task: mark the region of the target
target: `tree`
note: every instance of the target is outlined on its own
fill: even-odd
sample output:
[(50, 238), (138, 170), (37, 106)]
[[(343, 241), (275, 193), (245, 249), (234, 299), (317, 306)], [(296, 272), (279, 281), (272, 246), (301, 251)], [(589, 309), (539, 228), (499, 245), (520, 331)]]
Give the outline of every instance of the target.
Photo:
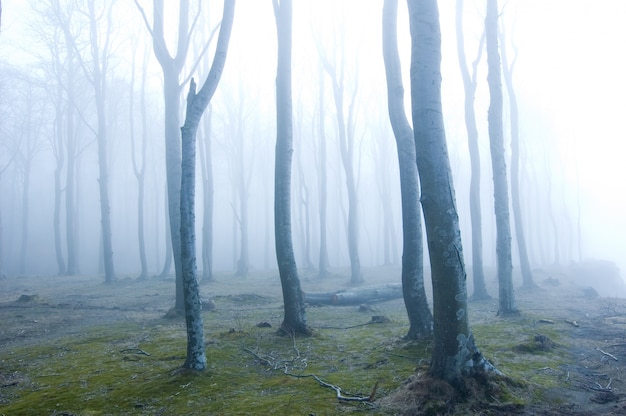
[(490, 299), (486, 286), (483, 266), (482, 225), (480, 190), (481, 173), (480, 168), (480, 156), (478, 142), (478, 133), (474, 108), (475, 94), (477, 82), (477, 69), (482, 53), (483, 48), (484, 36), (481, 37), (477, 58), (472, 64), (472, 74), (469, 73), (465, 53), (463, 23), (463, 0), (456, 0), (456, 29), (458, 58), (462, 76), (465, 94), (465, 123), (467, 133), (471, 168), (470, 189), (470, 212), (472, 243), (472, 257), (473, 293), (472, 298), (476, 300)]
[(434, 341), (430, 372), (435, 377), (455, 383), (466, 377), (475, 373), (497, 371), (483, 356), (476, 345), (468, 321), (466, 277), (461, 238), (443, 121), (441, 94), (441, 37), (437, 0), (409, 0), (408, 4), (412, 44), (411, 61), (411, 90), (412, 114), (417, 162), (421, 186), (421, 198), (432, 270), (434, 322)]
[(503, 106), (500, 58), (498, 47), (498, 11), (497, 0), (487, 0), (486, 27), (486, 39), (488, 66), (488, 80), (490, 96), (490, 103), (488, 113), (488, 125), (494, 189), (494, 205), (496, 221), (496, 245), (499, 291), (499, 315), (517, 314), (512, 278), (511, 240), (508, 185), (503, 133), (502, 111)]
[(224, 0), (223, 15), (214, 58), (210, 71), (200, 90), (196, 94), (196, 87), (195, 80), (191, 79), (187, 101), (187, 108), (185, 122), (181, 129), (182, 137), (181, 154), (182, 158), (181, 175), (180, 213), (181, 219), (181, 257), (183, 290), (187, 333), (187, 355), (184, 367), (195, 370), (205, 370), (207, 361), (206, 359), (203, 326), (202, 307), (198, 284), (196, 265), (195, 222), (195, 203), (196, 135), (202, 115), (209, 103), (217, 87), (224, 68), (230, 37), (234, 15), (235, 0)]
[[(153, 0), (153, 25), (149, 23), (146, 15), (139, 3), (135, 0), (137, 6), (152, 37), (154, 53), (163, 71), (163, 79), (165, 114), (165, 143), (169, 229), (171, 245), (174, 262), (176, 278), (176, 293), (174, 309), (180, 312), (184, 310), (182, 279), (180, 222), (181, 150), (179, 120), (181, 84), (179, 78), (187, 57), (192, 31), (189, 26), (189, 0), (180, 0), (178, 28), (177, 47), (175, 56), (171, 55), (166, 44), (164, 32), (164, 0)], [(171, 258), (166, 257), (166, 265)]]
[(214, 185), (213, 176), (211, 136), (212, 132), (212, 108), (210, 104), (208, 108), (208, 113), (203, 119), (204, 123), (203, 126), (201, 139), (199, 141), (199, 146), (201, 166), (201, 174), (203, 186), (203, 216), (202, 239), (202, 280), (207, 281), (211, 281), (214, 279), (213, 274), (213, 222), (214, 200)]
[(134, 116), (134, 97), (136, 46), (133, 51), (130, 90), (129, 116), (131, 147), (131, 155), (133, 172), (138, 184), (137, 217), (138, 225), (137, 232), (141, 269), (139, 278), (144, 279), (148, 277), (148, 271), (145, 242), (144, 223), (145, 176), (146, 168), (147, 132), (146, 86), (148, 57), (145, 54), (142, 69), (142, 73), (140, 93), (140, 102), (141, 124), (142, 130), (140, 142), (140, 156), (137, 155), (135, 143)]
[(385, 0), (383, 7), (383, 54), (385, 65), (387, 84), (389, 117), (395, 135), (400, 172), (402, 207), (403, 236), (402, 275), (403, 295), (410, 323), (407, 338), (412, 339), (424, 338), (433, 335), (433, 319), (428, 304), (424, 284), (422, 222), (419, 201), (419, 185), (414, 135), (404, 110), (404, 95), (399, 54), (397, 44), (397, 0)]
[(301, 289), (293, 248), (291, 225), (291, 166), (293, 151), (292, 81), (291, 75), (292, 23), (292, 0), (273, 0), (274, 11), (277, 29), (278, 49), (276, 87), (276, 101), (277, 131), (275, 165), (275, 188), (274, 213), (276, 254), (282, 288), (284, 305), (284, 319), (281, 325), (281, 331), (287, 333), (309, 334), (310, 330), (307, 324), (303, 293)]
[(503, 30), (500, 34), (502, 41), (502, 61), (503, 73), (509, 99), (510, 115), (511, 147), (511, 194), (516, 240), (518, 249), (523, 285), (525, 289), (532, 289), (538, 287), (535, 283), (532, 275), (526, 242), (520, 197), (520, 150), (519, 127), (519, 113), (516, 96), (513, 84), (513, 73), (517, 55), (515, 55), (512, 61), (509, 65), (506, 53), (506, 45)]
[[(113, 2), (108, 3), (102, 11), (96, 12), (95, 0), (89, 0), (85, 16), (88, 21), (90, 56), (83, 56), (77, 44), (77, 40), (70, 32), (69, 18), (63, 16), (59, 13), (60, 22), (66, 34), (66, 38), (74, 52), (85, 76), (93, 87), (97, 118), (97, 126), (95, 130), (98, 152), (98, 180), (100, 201), (102, 250), (105, 278), (105, 282), (110, 283), (115, 280), (112, 240), (108, 176), (108, 148), (106, 102), (107, 79), (111, 49), (112, 23)], [(102, 18), (106, 18), (105, 28), (100, 27)]]
[(351, 269), (351, 284), (360, 284), (364, 281), (361, 269), (359, 249), (359, 208), (357, 188), (357, 176), (354, 170), (355, 138), (355, 119), (356, 96), (358, 89), (357, 85), (354, 86), (347, 103), (347, 115), (345, 105), (346, 92), (345, 75), (345, 62), (331, 62), (318, 45), (322, 62), (326, 71), (331, 79), (333, 95), (336, 111), (339, 145), (342, 164), (344, 169), (348, 199), (347, 238)]
[(330, 276), (327, 241), (327, 201), (328, 197), (327, 184), (328, 180), (327, 176), (327, 159), (325, 125), (324, 84), (324, 79), (323, 68), (319, 69), (319, 87), (318, 106), (319, 114), (318, 125), (320, 142), (319, 153), (319, 158), (316, 164), (319, 168), (319, 220), (320, 234), (319, 263), (318, 267), (319, 271), (319, 277), (324, 278)]

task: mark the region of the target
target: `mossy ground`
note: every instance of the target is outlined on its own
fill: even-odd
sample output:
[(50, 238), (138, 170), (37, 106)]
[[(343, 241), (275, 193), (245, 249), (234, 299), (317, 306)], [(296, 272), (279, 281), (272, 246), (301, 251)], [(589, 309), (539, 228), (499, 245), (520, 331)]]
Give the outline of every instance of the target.
[[(470, 316), (478, 346), (508, 378), (492, 381), (480, 397), (454, 399), (462, 402), (451, 407), (449, 399), (436, 398), (448, 391), (428, 381), (420, 393), (429, 396), (429, 405), (413, 412), (381, 400), (371, 402), (345, 402), (337, 399), (335, 390), (320, 385), (310, 374), (342, 389), (342, 394), (369, 397), (376, 386), (375, 400), (393, 396), (427, 372), (431, 342), (410, 342), (402, 339), (409, 326), (401, 300), (373, 304), (375, 315), (384, 315), (390, 322), (370, 323), (372, 313), (359, 311), (356, 307), (309, 307), (307, 316), (315, 335), (294, 338), (276, 333), (283, 317), (278, 277), (258, 274), (244, 280), (220, 275), (216, 282), (202, 284), (203, 296), (214, 298), (217, 310), (204, 313), (208, 369), (199, 373), (179, 370), (185, 358), (186, 338), (184, 321), (163, 318), (172, 303), (173, 280), (128, 280), (105, 286), (96, 278), (66, 278), (61, 282), (37, 277), (2, 283), (4, 296), (0, 300), (0, 414), (13, 415), (233, 415), (242, 414), (329, 415), (358, 412), (370, 414), (468, 414), (542, 413), (538, 409), (586, 411), (593, 408), (591, 386), (608, 384), (617, 394), (625, 388), (621, 375), (621, 364), (594, 349), (598, 348), (626, 361), (626, 349), (611, 348), (626, 331), (626, 324), (615, 317), (626, 311), (622, 301), (612, 300), (611, 332), (589, 340), (583, 334), (599, 329), (597, 323), (608, 319), (600, 301), (580, 300), (573, 313), (543, 293), (520, 296), (521, 316), (506, 318), (495, 317), (496, 301), (472, 302)], [(304, 290), (341, 289), (349, 278), (339, 277), (333, 280), (304, 279)], [(38, 293), (38, 300), (19, 304), (15, 300), (23, 293)], [(550, 340), (549, 348), (539, 348), (535, 338), (540, 335)], [(618, 394), (617, 402), (606, 404), (600, 410), (623, 403)], [(568, 319), (580, 321), (579, 328), (564, 322)], [(269, 322), (273, 327), (256, 327), (259, 322)], [(386, 279), (382, 274), (369, 281)], [(549, 318), (553, 323), (540, 322)]]

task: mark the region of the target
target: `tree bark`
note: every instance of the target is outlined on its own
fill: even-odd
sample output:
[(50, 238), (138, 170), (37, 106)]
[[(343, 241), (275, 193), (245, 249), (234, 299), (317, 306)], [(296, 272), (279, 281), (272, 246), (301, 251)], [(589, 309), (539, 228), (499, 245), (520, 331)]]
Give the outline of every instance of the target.
[(494, 205), (496, 221), (496, 245), (499, 291), (499, 315), (517, 314), (512, 278), (511, 233), (510, 229), (509, 196), (502, 121), (503, 106), (500, 57), (498, 47), (498, 11), (497, 0), (488, 0), (487, 4), (486, 27), (486, 36), (488, 67), (488, 80), (490, 95), (490, 103), (488, 113), (488, 125), (494, 187)]
[(187, 331), (187, 356), (184, 367), (196, 370), (204, 370), (207, 363), (204, 340), (202, 308), (197, 277), (196, 260), (195, 217), (195, 188), (196, 136), (200, 120), (218, 85), (224, 66), (228, 49), (234, 14), (235, 0), (225, 0), (222, 21), (213, 63), (204, 84), (197, 94), (194, 79), (191, 80), (187, 101), (187, 108), (185, 122), (181, 129), (182, 139), (181, 191), (180, 204), (181, 226), (180, 232), (181, 238), (181, 257), (183, 290)]
[(400, 59), (397, 44), (397, 0), (385, 0), (383, 8), (383, 54), (386, 72), (389, 116), (396, 140), (400, 174), (403, 232), (402, 279), (403, 296), (410, 324), (407, 339), (418, 339), (433, 335), (433, 318), (427, 301), (424, 283), (422, 222), (419, 201), (419, 185), (414, 135), (404, 110), (404, 89), (401, 72)]
[(276, 20), (278, 44), (278, 60), (277, 65), (276, 88), (277, 132), (275, 165), (275, 195), (274, 210), (276, 253), (283, 295), (284, 307), (284, 319), (281, 325), (281, 331), (288, 333), (310, 334), (310, 330), (307, 325), (305, 307), (293, 249), (291, 215), (291, 166), (293, 151), (292, 83), (291, 72), (292, 26), (292, 0), (273, 0), (274, 11)]
[(472, 298), (476, 300), (490, 299), (486, 286), (483, 264), (482, 227), (482, 220), (480, 194), (480, 184), (481, 178), (480, 157), (474, 105), (475, 97), (477, 68), (481, 55), (484, 37), (481, 37), (478, 56), (472, 65), (473, 71), (471, 76), (468, 69), (464, 48), (463, 13), (463, 0), (456, 0), (456, 28), (458, 57), (465, 91), (465, 122), (467, 133), (471, 168), (470, 189), (470, 213), (472, 240), (472, 271), (474, 288)]
[(212, 109), (209, 104), (208, 114), (204, 118), (203, 138), (200, 142), (200, 154), (203, 188), (203, 200), (204, 204), (203, 209), (202, 246), (202, 280), (207, 281), (213, 281), (213, 222), (214, 200), (214, 186), (212, 160)]
[(504, 77), (509, 99), (510, 113), (511, 149), (511, 190), (512, 206), (516, 239), (518, 250), (523, 284), (523, 288), (528, 289), (532, 289), (537, 287), (534, 281), (531, 269), (528, 253), (525, 236), (524, 222), (522, 214), (520, 189), (520, 150), (519, 127), (519, 113), (515, 91), (513, 85), (513, 71), (516, 59), (515, 56), (509, 67), (506, 51), (506, 46), (503, 32), (501, 32), (502, 48), (502, 64)]
[(320, 139), (319, 158), (319, 212), (320, 230), (319, 267), (319, 278), (325, 278), (330, 275), (327, 242), (327, 201), (328, 197), (327, 182), (327, 170), (326, 141), (324, 117), (325, 116), (324, 93), (324, 76), (321, 68), (319, 76), (319, 95), (318, 99), (319, 113), (319, 135)]
[(433, 284), (434, 334), (430, 374), (456, 384), (464, 377), (481, 372), (497, 371), (482, 355), (476, 345), (469, 325), (467, 305), (466, 278), (461, 239), (443, 121), (441, 97), (441, 37), (437, 0), (408, 0), (412, 44), (411, 63), (411, 85), (412, 113), (417, 161), (422, 191), (421, 198), (427, 235)]

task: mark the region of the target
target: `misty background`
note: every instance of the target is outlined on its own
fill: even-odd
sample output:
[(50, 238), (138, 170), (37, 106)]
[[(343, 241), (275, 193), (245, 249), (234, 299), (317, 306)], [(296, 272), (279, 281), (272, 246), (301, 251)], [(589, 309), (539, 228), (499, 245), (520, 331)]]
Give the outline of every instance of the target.
[[(511, 0), (500, 6), (509, 64), (515, 59), (513, 81), (519, 107), (521, 154), (520, 188), (531, 267), (570, 266), (588, 259), (610, 260), (626, 271), (626, 209), (625, 168), (626, 60), (622, 47), (626, 36), (626, 3), (620, 0)], [(319, 248), (319, 176), (320, 116), (327, 142), (329, 263), (336, 271), (349, 266), (346, 232), (347, 196), (337, 137), (337, 122), (330, 81), (321, 68), (320, 53), (344, 66), (346, 95), (355, 94), (354, 131), (357, 149), (355, 158), (360, 212), (360, 249), (362, 266), (400, 265), (402, 243), (399, 180), (395, 143), (388, 118), (381, 40), (382, 1), (343, 0), (303, 1), (294, 2), (293, 80), (294, 106), (294, 152), (292, 178), (292, 224), (296, 260), (301, 271), (317, 265)], [(0, 202), (4, 269), (8, 275), (53, 275), (57, 273), (53, 227), (54, 175), (59, 149), (55, 141), (57, 129), (57, 87), (53, 67), (58, 31), (47, 7), (55, 1), (4, 1), (0, 37)], [(275, 124), (276, 31), (271, 1), (238, 0), (228, 60), (211, 108), (211, 130), (201, 130), (198, 141), (211, 144), (214, 182), (214, 270), (234, 274), (240, 256), (242, 215), (247, 211), (250, 270), (274, 270), (273, 199)], [(106, 102), (109, 145), (109, 184), (114, 258), (117, 276), (136, 277), (140, 270), (137, 236), (137, 184), (133, 170), (133, 151), (146, 168), (145, 197), (145, 234), (149, 274), (160, 274), (166, 255), (166, 219), (162, 71), (154, 57), (150, 37), (134, 1), (97, 2), (112, 6), (111, 48)], [(79, 69), (76, 79), (76, 189), (75, 208), (79, 274), (101, 273), (101, 243), (95, 106), (92, 88)], [(454, 1), (441, 1), (443, 110), (467, 266), (471, 270), (469, 203), (470, 166), (463, 106), (463, 87), (456, 50)], [(478, 64), (476, 104), (482, 168), (482, 204), (485, 265), (495, 270), (495, 225), (487, 123), (488, 90), (485, 52)], [(220, 4), (203, 2), (183, 79), (191, 72), (197, 81), (205, 79), (201, 66), (192, 68), (221, 16)], [(484, 22), (483, 1), (465, 1), (465, 50), (469, 64), (476, 59)], [(410, 47), (406, 4), (400, 3), (399, 38), (407, 89)], [(169, 45), (175, 45), (177, 10), (170, 2), (165, 21)], [(72, 29), (78, 43), (86, 47), (85, 16), (78, 12)], [(140, 87), (144, 64), (146, 68), (145, 107), (148, 123), (142, 127)], [(199, 237), (202, 225), (202, 188), (198, 182), (196, 216)], [(324, 77), (324, 115), (318, 112), (320, 71)], [(510, 158), (507, 93), (505, 87), (505, 140)], [(152, 1), (138, 0), (150, 15)], [(139, 154), (143, 138), (147, 141), (145, 159)], [(513, 237), (513, 264), (518, 265), (516, 244)], [(601, 293), (608, 295), (626, 295), (626, 291)], [(180, 97), (183, 112), (186, 84)], [(192, 1), (192, 16), (199, 9)]]

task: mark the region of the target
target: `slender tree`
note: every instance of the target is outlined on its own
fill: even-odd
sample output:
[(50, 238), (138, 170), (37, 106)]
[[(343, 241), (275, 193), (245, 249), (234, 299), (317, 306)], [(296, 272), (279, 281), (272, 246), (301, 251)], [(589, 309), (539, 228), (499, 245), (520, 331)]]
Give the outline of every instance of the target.
[(389, 116), (396, 140), (399, 165), (402, 205), (403, 237), (402, 273), (403, 295), (410, 325), (407, 338), (412, 339), (424, 338), (433, 335), (433, 318), (427, 301), (424, 283), (422, 222), (419, 200), (419, 185), (414, 135), (404, 110), (404, 88), (402, 80), (400, 60), (397, 43), (397, 0), (385, 0), (383, 7), (383, 54), (386, 72)]
[[(360, 284), (364, 282), (361, 266), (359, 248), (359, 205), (357, 187), (357, 177), (354, 167), (355, 152), (356, 147), (355, 140), (355, 119), (356, 97), (359, 86), (355, 85), (350, 95), (346, 94), (345, 69), (344, 57), (338, 62), (330, 60), (318, 44), (319, 54), (324, 67), (331, 80), (334, 101), (336, 112), (339, 146), (342, 164), (345, 175), (348, 203), (347, 226), (347, 238), (351, 269), (351, 284)], [(343, 44), (339, 46), (343, 53)], [(341, 39), (342, 44), (345, 39)]]
[(472, 298), (476, 300), (490, 299), (486, 287), (483, 264), (482, 221), (480, 191), (481, 174), (478, 135), (474, 106), (477, 81), (477, 70), (483, 50), (484, 36), (481, 37), (477, 58), (472, 64), (472, 72), (470, 76), (465, 53), (465, 46), (463, 24), (463, 0), (456, 0), (456, 33), (458, 58), (462, 76), (465, 94), (464, 106), (465, 112), (465, 122), (468, 140), (471, 170), (470, 185), (470, 212), (472, 243), (472, 259), (473, 293)]
[(433, 283), (434, 340), (430, 371), (433, 376), (454, 383), (465, 377), (476, 373), (498, 371), (483, 356), (476, 345), (469, 324), (467, 304), (466, 277), (461, 238), (443, 121), (441, 94), (441, 37), (437, 0), (408, 0), (410, 26), (412, 43), (411, 62), (411, 89), (412, 115), (418, 168), (422, 194), (421, 198), (426, 228)]
[(183, 290), (187, 331), (187, 355), (184, 367), (195, 370), (205, 370), (207, 362), (205, 348), (203, 327), (202, 308), (197, 277), (196, 262), (195, 225), (195, 204), (196, 136), (200, 120), (216, 89), (222, 74), (226, 59), (234, 15), (235, 0), (225, 0), (222, 21), (213, 63), (206, 79), (200, 90), (196, 94), (196, 87), (195, 80), (191, 79), (187, 101), (187, 108), (185, 122), (181, 129), (182, 136), (181, 197), (180, 203), (181, 225), (181, 250)]
[(276, 88), (277, 131), (275, 165), (275, 189), (274, 212), (276, 253), (283, 295), (284, 307), (284, 319), (281, 325), (281, 331), (287, 333), (309, 334), (310, 330), (307, 324), (305, 307), (293, 249), (291, 225), (291, 169), (293, 150), (292, 81), (291, 77), (292, 35), (292, 0), (273, 0), (273, 5), (277, 28), (278, 50)]
[(146, 91), (147, 67), (148, 61), (147, 53), (144, 57), (142, 68), (142, 73), (140, 93), (140, 101), (141, 123), (142, 131), (139, 146), (140, 148), (139, 155), (137, 155), (134, 122), (135, 115), (134, 96), (136, 48), (134, 48), (132, 59), (132, 64), (130, 88), (129, 119), (131, 146), (131, 155), (133, 171), (138, 184), (137, 215), (138, 226), (137, 233), (141, 270), (139, 278), (144, 279), (148, 277), (148, 271), (145, 242), (144, 221), (145, 178), (146, 166), (147, 136)]
[(212, 157), (212, 146), (211, 142), (212, 136), (212, 106), (209, 104), (208, 112), (203, 119), (203, 126), (201, 138), (199, 141), (199, 147), (201, 166), (201, 174), (203, 186), (203, 216), (202, 239), (202, 280), (206, 281), (210, 281), (214, 280), (213, 273), (213, 222), (214, 200), (214, 187)]
[(522, 213), (520, 189), (520, 149), (519, 126), (519, 113), (516, 96), (513, 84), (513, 75), (517, 53), (509, 65), (506, 51), (507, 49), (503, 30), (500, 34), (502, 44), (501, 48), (502, 54), (502, 63), (503, 73), (509, 99), (510, 117), (511, 147), (511, 197), (516, 239), (518, 249), (523, 285), (522, 287), (526, 289), (532, 289), (537, 287), (534, 281), (531, 269), (526, 242), (523, 216)]
[(498, 48), (498, 11), (497, 0), (487, 0), (486, 27), (486, 37), (488, 68), (488, 80), (490, 95), (490, 103), (488, 113), (488, 122), (494, 191), (494, 205), (496, 221), (496, 245), (499, 291), (499, 315), (517, 314), (512, 277), (511, 235), (510, 226), (508, 183), (504, 144), (502, 115), (503, 109), (500, 56)]
[[(165, 40), (165, 27), (164, 0), (153, 0), (153, 24), (149, 23), (146, 15), (139, 3), (135, 0), (137, 6), (152, 37), (154, 53), (163, 71), (163, 80), (165, 112), (165, 147), (169, 233), (176, 277), (176, 293), (174, 309), (182, 313), (184, 306), (182, 281), (180, 220), (181, 153), (180, 124), (179, 120), (181, 85), (179, 78), (186, 61), (192, 32), (190, 28), (189, 17), (189, 0), (180, 0), (179, 4), (177, 42), (176, 54), (172, 57)], [(164, 270), (169, 269), (168, 263), (172, 259), (166, 255)]]
[(327, 169), (325, 122), (324, 87), (324, 77), (323, 70), (321, 67), (319, 71), (318, 122), (318, 126), (320, 143), (318, 160), (316, 164), (319, 168), (318, 172), (319, 178), (319, 217), (320, 237), (319, 260), (318, 268), (320, 278), (325, 278), (330, 276), (327, 241), (327, 203), (328, 195), (327, 184), (328, 180)]

